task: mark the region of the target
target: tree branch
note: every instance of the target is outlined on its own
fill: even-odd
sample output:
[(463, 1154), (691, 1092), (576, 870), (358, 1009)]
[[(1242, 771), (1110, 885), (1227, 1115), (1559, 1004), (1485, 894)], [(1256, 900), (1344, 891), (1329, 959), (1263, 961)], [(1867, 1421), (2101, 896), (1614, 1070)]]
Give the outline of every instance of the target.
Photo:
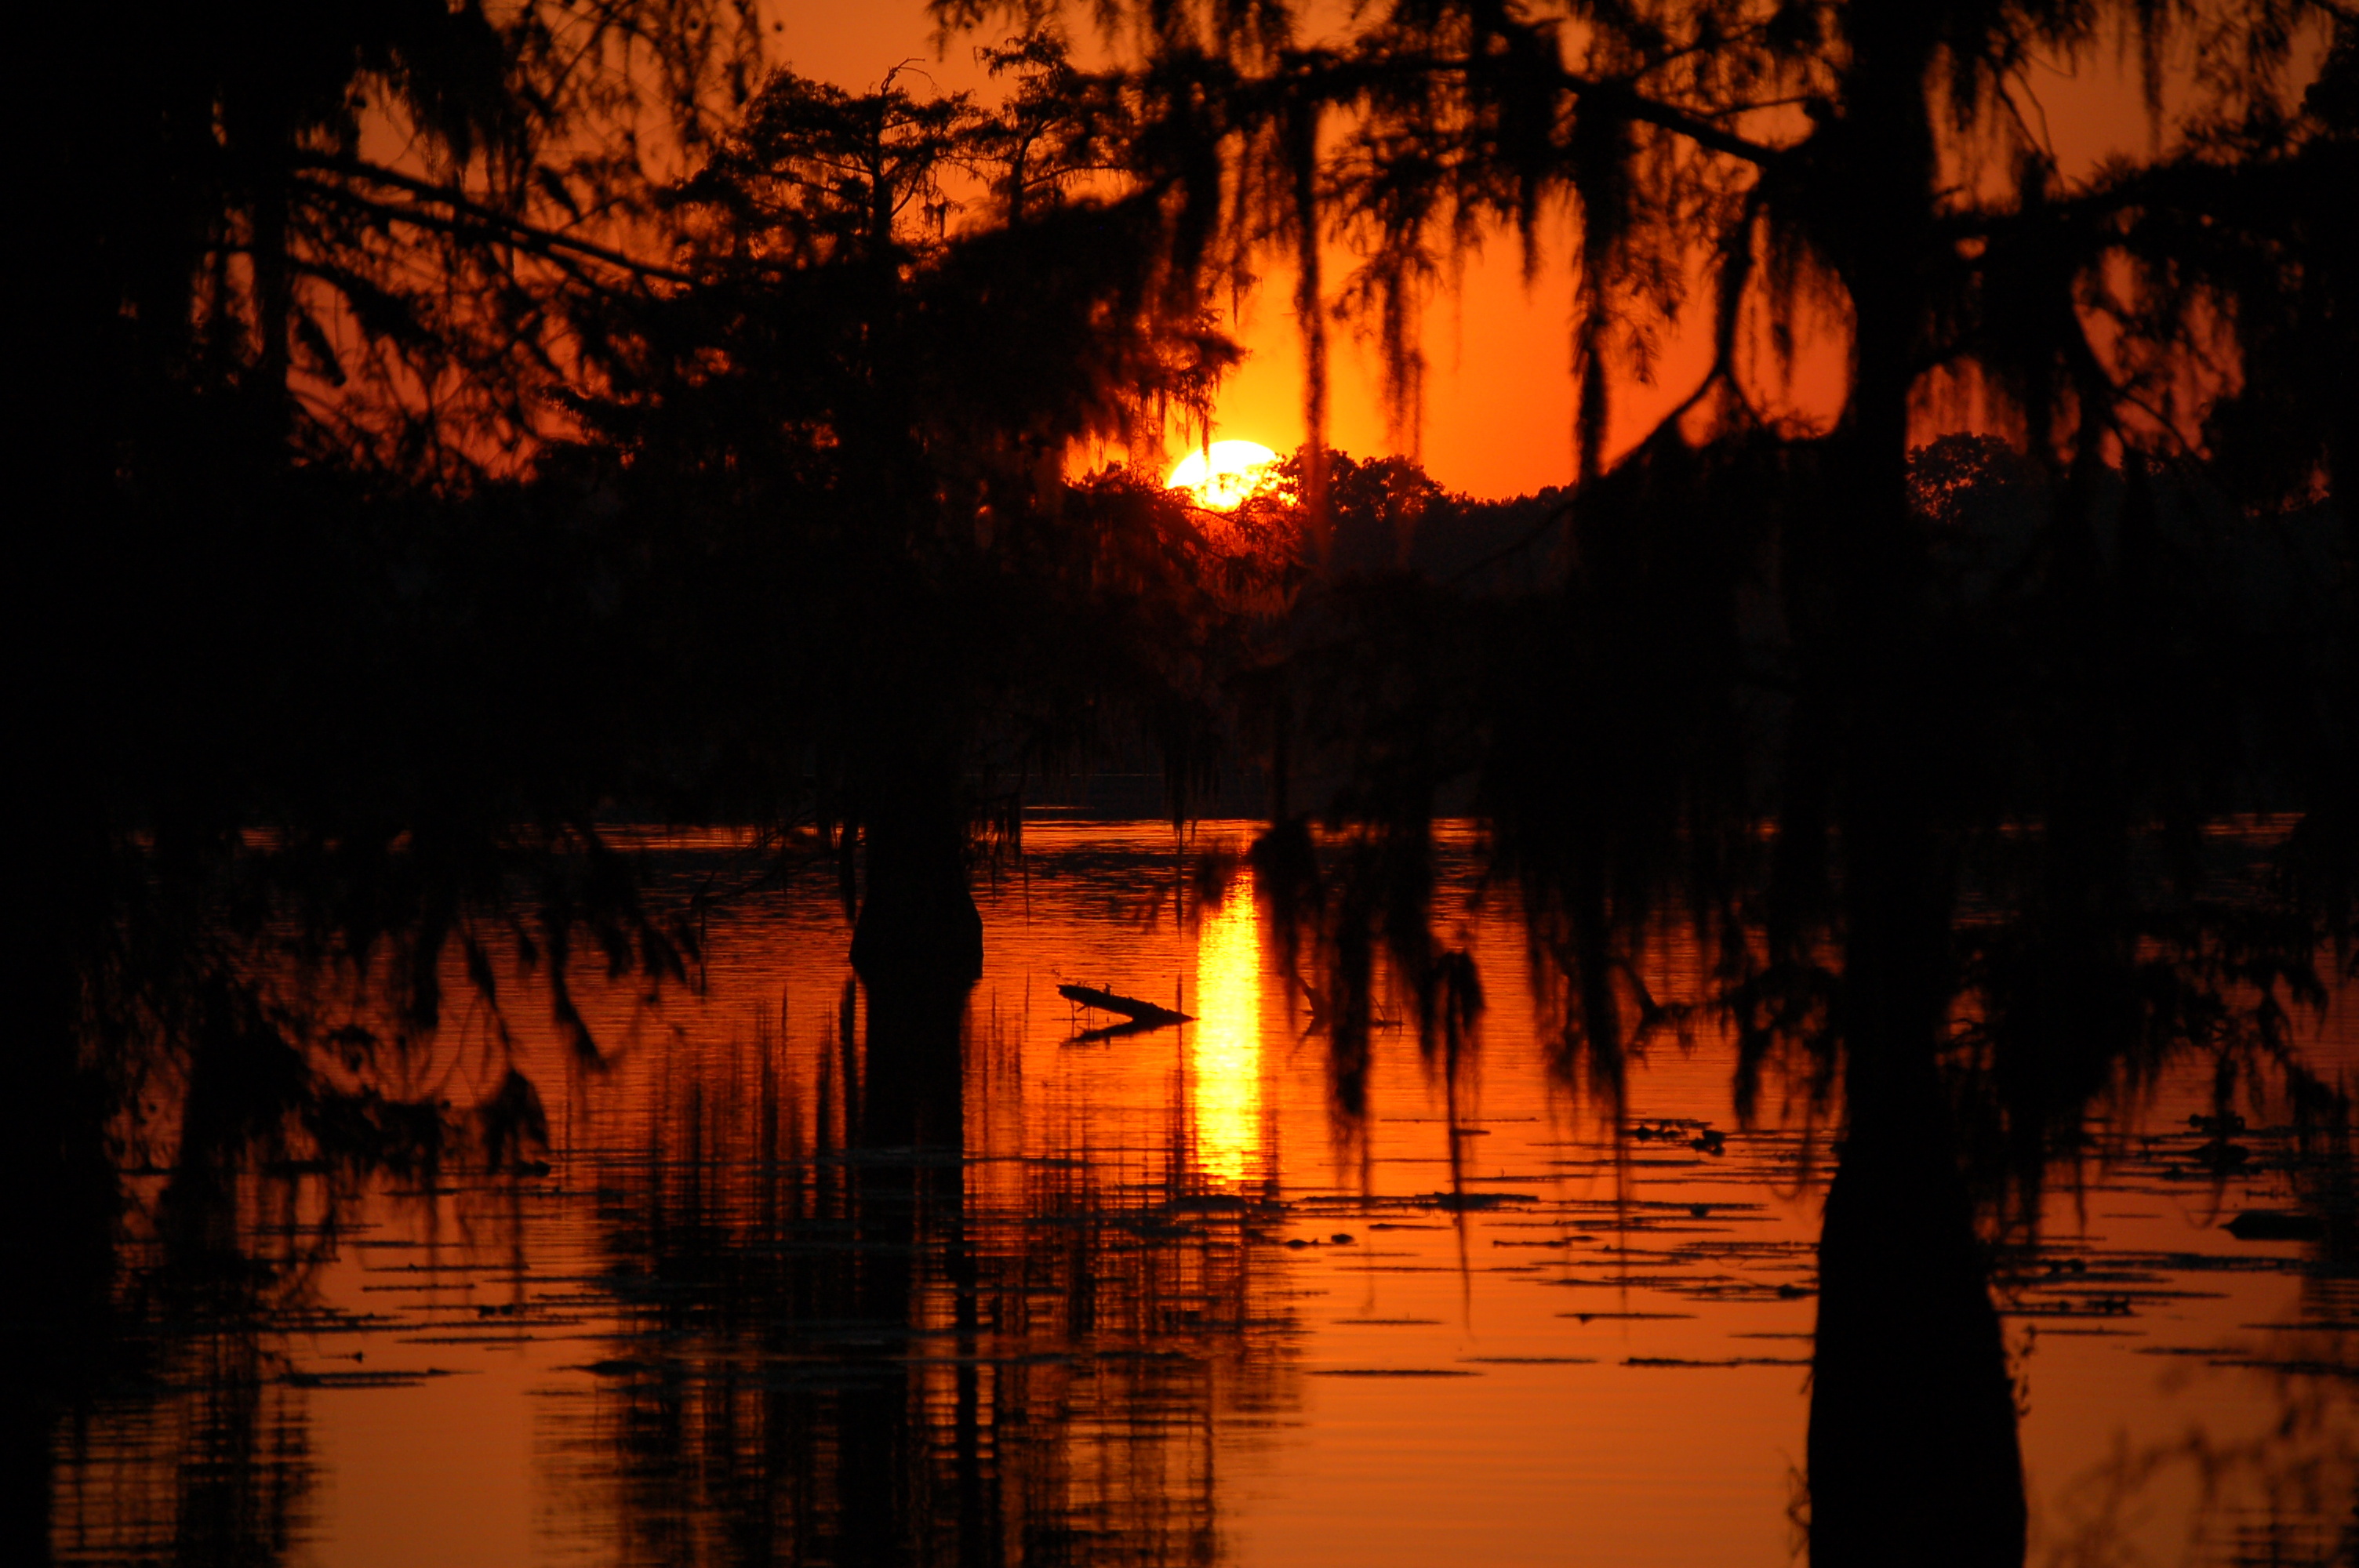
[(386, 202), (318, 180), (302, 180), (308, 189), (331, 198), (356, 202), (376, 215), (440, 229), (444, 232), (495, 237), (538, 254), (573, 253), (635, 275), (683, 284), (693, 281), (688, 274), (521, 220), (440, 185), (358, 159), (312, 155), (298, 158), (295, 167), (389, 187), (462, 215), (465, 222), (435, 218), (421, 209)]

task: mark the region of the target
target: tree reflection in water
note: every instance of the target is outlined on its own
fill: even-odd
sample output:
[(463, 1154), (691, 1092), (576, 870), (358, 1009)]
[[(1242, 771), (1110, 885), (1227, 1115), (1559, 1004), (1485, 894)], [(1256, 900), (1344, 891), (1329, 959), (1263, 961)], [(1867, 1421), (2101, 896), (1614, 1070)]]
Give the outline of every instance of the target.
[[(864, 989), (847, 978), (837, 1019), (813, 1057), (789, 1054), (776, 1037), (662, 1069), (589, 1156), (597, 1191), (592, 1275), (563, 1300), (611, 1326), (590, 1352), (594, 1392), (557, 1407), (545, 1477), (560, 1540), (626, 1563), (733, 1561), (824, 1563), (1201, 1563), (1218, 1559), (1215, 1421), (1288, 1406), (1291, 1319), (1273, 1294), (1280, 1206), (1267, 1195), (1201, 1175), (1184, 1135), (1136, 1149), (1026, 1149), (995, 1138), (995, 1100), (1015, 1092), (1013, 1043), (973, 1021), (965, 987)], [(297, 1369), (300, 1339), (367, 1322), (320, 1302), (316, 1277), (364, 1208), (384, 1217), (388, 1197), (324, 1182), (321, 1162), (265, 1158), (223, 1151), (195, 1244), (143, 1246), (110, 1389), (57, 1433), (50, 1547), (65, 1562), (274, 1563), (291, 1559), (309, 1534), (319, 1469), (308, 1421), (314, 1389), (402, 1386), (410, 1372)], [(517, 1174), (476, 1174), (451, 1169), (371, 1173), (382, 1184), (413, 1183), (430, 1235), (438, 1182), (464, 1215), (448, 1265), (511, 1274), (517, 1330), (534, 1332), (543, 1277), (527, 1253)], [(455, 1330), (509, 1327), (502, 1315), (468, 1322), (462, 1303)], [(1185, 1119), (1182, 1079), (1173, 1076), (1169, 1119)]]
[(57, 1489), (46, 1510), (57, 1561), (93, 1563), (266, 1563), (283, 1561), (308, 1532), (321, 1474), (311, 1453), (307, 1395), (277, 1377), (257, 1331), (234, 1325), (158, 1347), (158, 1362), (123, 1379), (52, 1438), (59, 1456)]
[[(188, 1130), (133, 1168), (138, 1208), (105, 1386), (55, 1433), (54, 1551), (65, 1559), (278, 1562), (316, 1538), (323, 1457), (311, 1433), (325, 1390), (398, 1384), (410, 1370), (339, 1360), (361, 1320), (336, 1303), (390, 1308), (326, 1279), (338, 1255), (392, 1244), (353, 1222), (395, 1217), (446, 1248), (404, 1256), (505, 1290), (476, 1306), (461, 1292), (427, 1314), (433, 1334), (592, 1335), (566, 1361), (593, 1368), (542, 1401), (538, 1466), (549, 1545), (639, 1563), (1199, 1563), (1222, 1560), (1234, 1435), (1297, 1407), (1296, 1321), (1280, 1260), (1290, 1193), (1277, 1184), (1252, 992), (1275, 1005), (1277, 973), (1255, 958), (1275, 914), (1239, 888), (1194, 912), (1198, 1030), (1071, 1050), (1133, 1053), (1132, 1085), (1160, 1085), (1146, 1128), (1093, 1118), (1086, 1094), (1028, 1121), (1016, 1038), (963, 988), (844, 987), (824, 1025), (668, 1048), (640, 1081), (606, 1083), (560, 1117), (561, 1188), (540, 1175), (529, 1130), (495, 1140), (478, 1114), (442, 1113), (443, 1141), (383, 1137), (406, 1116), (377, 1106), (367, 1154), (327, 1155), (322, 1130), (357, 1125), (313, 1090), (274, 1099), (268, 1057), (226, 1055), (156, 1119)], [(1962, 1086), (1927, 1072), (1854, 1081), (1821, 1242), (1808, 1498), (1816, 1562), (1888, 1561), (1897, 1540), (1917, 1562), (2019, 1561), (2025, 1509), (2011, 1372), (1988, 1279), (1999, 1256), (1999, 1304), (2022, 1311), (2023, 1237), (1992, 1226), (1987, 1166), (1945, 1142)], [(2096, 1552), (2152, 1489), (2180, 1497), (2201, 1477), (2283, 1514), (2213, 1518), (2212, 1540), (2340, 1551), (2304, 1493), (2351, 1473), (2334, 1449), (2343, 1406), (2288, 1371), (2288, 1440), (2271, 1447), (2193, 1438), (2088, 1479), (2073, 1530)], [(2343, 1108), (2314, 1088), (2287, 1157), (2321, 1232), (2304, 1317), (2329, 1326), (2254, 1352), (2255, 1365), (2348, 1364), (2330, 1325), (2350, 1321), (2351, 1203)], [(1371, 957), (1382, 1015), (1406, 1014), (1413, 995), (1388, 948)], [(1709, 978), (1689, 957), (1646, 972), (1660, 1006)], [(588, 1260), (550, 1273), (559, 1204)], [(1109, 862), (1087, 896), (1119, 899), (1131, 881)], [(1291, 1211), (1351, 1213), (1348, 1195)]]
[(810, 1085), (781, 1084), (768, 1053), (750, 1076), (690, 1084), (654, 1116), (646, 1157), (603, 1171), (607, 1282), (625, 1308), (624, 1326), (558, 1492), (592, 1536), (618, 1535), (624, 1562), (736, 1560), (833, 1563), (1200, 1563), (1217, 1558), (1214, 1419), (1284, 1400), (1287, 1320), (1270, 1296), (1277, 1207), (1201, 1182), (1176, 1151), (1113, 1177), (1076, 1150), (1041, 1159), (969, 1141), (968, 1128), (986, 1129), (998, 1056), (989, 1033), (970, 1037), (964, 989), (869, 989), (857, 1004), (848, 985), (838, 1035)]

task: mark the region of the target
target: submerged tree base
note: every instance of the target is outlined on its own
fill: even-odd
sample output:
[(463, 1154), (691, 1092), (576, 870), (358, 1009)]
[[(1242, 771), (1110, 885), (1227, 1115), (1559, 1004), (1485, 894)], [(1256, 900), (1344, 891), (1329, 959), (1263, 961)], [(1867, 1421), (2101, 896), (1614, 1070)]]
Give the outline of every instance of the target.
[(967, 883), (963, 822), (940, 801), (935, 810), (897, 813), (866, 824), (866, 885), (851, 950), (852, 965), (864, 982), (899, 987), (971, 984), (982, 977), (984, 959), (983, 925)]
[(1965, 1188), (1951, 1156), (1930, 1080), (1903, 1106), (1854, 1106), (1851, 1130), (1827, 1198), (1820, 1252), (1820, 1297), (1808, 1448), (1810, 1502), (1810, 1560), (1815, 1568), (1903, 1562), (1968, 1568), (2019, 1568), (2026, 1555), (2027, 1509), (2013, 1388)]

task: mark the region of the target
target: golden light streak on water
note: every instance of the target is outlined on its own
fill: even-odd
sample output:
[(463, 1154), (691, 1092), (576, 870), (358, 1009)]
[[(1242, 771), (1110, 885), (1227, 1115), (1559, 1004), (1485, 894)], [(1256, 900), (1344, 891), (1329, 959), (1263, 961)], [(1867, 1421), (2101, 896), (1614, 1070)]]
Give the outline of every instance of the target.
[(1198, 935), (1196, 1023), (1190, 1026), (1190, 1115), (1196, 1162), (1202, 1172), (1219, 1182), (1239, 1182), (1258, 1172), (1262, 1131), (1261, 933), (1256, 900), (1246, 894), (1233, 897), (1204, 915)]

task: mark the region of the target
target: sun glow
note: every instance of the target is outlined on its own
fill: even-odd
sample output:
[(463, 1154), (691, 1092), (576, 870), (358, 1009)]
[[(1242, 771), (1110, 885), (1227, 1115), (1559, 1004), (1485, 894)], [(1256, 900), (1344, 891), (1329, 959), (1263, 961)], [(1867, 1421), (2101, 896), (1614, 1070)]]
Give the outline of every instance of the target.
[(1223, 440), (1188, 452), (1171, 470), (1166, 486), (1193, 492), (1198, 504), (1217, 510), (1233, 510), (1249, 496), (1268, 490), (1277, 483), (1277, 455), (1271, 449), (1249, 440)]
[(1189, 1052), (1191, 1128), (1198, 1167), (1216, 1181), (1241, 1182), (1255, 1171), (1262, 1145), (1261, 957), (1258, 913), (1250, 892), (1241, 892), (1203, 916), (1197, 951), (1198, 1022), (1192, 1025)]

